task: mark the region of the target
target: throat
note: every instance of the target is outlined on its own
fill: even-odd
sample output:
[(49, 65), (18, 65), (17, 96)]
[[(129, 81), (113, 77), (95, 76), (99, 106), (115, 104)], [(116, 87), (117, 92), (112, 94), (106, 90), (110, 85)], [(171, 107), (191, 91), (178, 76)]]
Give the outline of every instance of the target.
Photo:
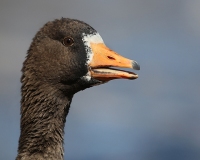
[(72, 97), (68, 97), (62, 94), (57, 91), (53, 90), (51, 92), (45, 93), (39, 90), (29, 91), (25, 93), (22, 92), (21, 108), (21, 132), (19, 142), (18, 153), (17, 160), (22, 159), (51, 159), (62, 160), (64, 153), (63, 145), (64, 137), (64, 128), (67, 114), (69, 110)]

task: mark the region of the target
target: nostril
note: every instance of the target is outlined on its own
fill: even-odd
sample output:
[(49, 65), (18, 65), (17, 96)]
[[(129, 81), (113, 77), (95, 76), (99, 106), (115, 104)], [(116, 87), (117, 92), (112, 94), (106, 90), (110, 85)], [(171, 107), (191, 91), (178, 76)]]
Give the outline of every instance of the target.
[(106, 56), (110, 59), (113, 60), (114, 60), (116, 59), (110, 56)]

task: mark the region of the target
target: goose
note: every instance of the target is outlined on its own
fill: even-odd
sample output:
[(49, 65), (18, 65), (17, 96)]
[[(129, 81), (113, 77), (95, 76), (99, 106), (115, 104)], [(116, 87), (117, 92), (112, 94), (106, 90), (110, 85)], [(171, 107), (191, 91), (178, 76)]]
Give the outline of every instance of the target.
[(74, 94), (87, 88), (102, 84), (114, 79), (128, 79), (132, 80), (139, 77), (136, 73), (119, 69), (117, 68), (131, 68), (137, 70), (141, 69), (139, 65), (136, 61), (125, 58), (107, 47), (98, 32), (89, 25), (82, 21), (74, 19), (62, 18), (48, 22), (38, 31), (33, 39), (22, 67), (21, 88), (21, 110), (20, 133), (18, 149), (16, 160), (63, 160), (64, 154), (63, 141), (65, 123)]

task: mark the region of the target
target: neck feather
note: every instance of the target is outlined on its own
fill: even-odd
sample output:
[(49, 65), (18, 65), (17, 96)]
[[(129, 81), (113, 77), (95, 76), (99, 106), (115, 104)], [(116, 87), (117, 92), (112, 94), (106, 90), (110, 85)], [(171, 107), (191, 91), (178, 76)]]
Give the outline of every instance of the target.
[(64, 127), (66, 119), (69, 109), (72, 97), (73, 96), (67, 96), (63, 94), (60, 90), (46, 86), (40, 86), (36, 89), (32, 86), (26, 85), (28, 84), (23, 84), (22, 87), (21, 113), (21, 132), (19, 142), (18, 155), (16, 159), (18, 160), (25, 159), (23, 160), (33, 159), (31, 160), (37, 159), (62, 160), (64, 153), (63, 145)]

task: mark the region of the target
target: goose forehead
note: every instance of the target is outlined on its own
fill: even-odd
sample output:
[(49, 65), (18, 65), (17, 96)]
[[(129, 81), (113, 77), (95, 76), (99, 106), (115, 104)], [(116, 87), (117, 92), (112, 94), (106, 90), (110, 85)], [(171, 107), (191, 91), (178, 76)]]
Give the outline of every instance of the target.
[(95, 32), (97, 33), (89, 34), (82, 33), (82, 38), (83, 42), (89, 46), (90, 46), (90, 43), (104, 43), (102, 37), (98, 34), (100, 33)]

